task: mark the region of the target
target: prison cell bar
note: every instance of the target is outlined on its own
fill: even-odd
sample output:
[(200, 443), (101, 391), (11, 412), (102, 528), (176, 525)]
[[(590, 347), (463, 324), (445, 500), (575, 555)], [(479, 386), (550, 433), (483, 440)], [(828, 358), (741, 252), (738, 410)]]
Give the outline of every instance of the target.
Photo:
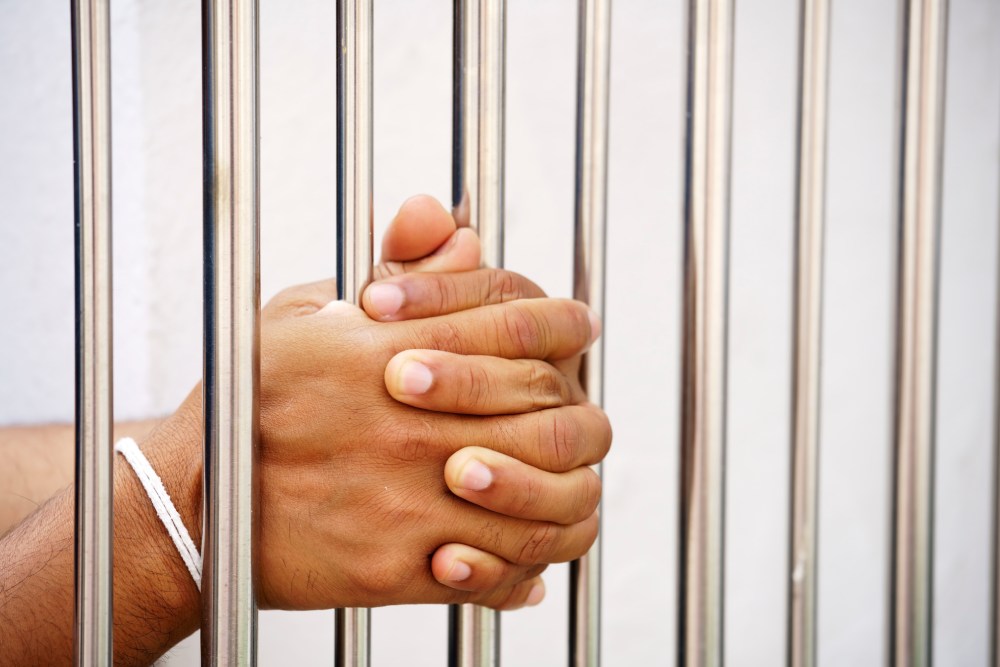
[(994, 409), (992, 503), (991, 578), (990, 607), (990, 655), (988, 664), (997, 667), (1000, 663), (1000, 251), (997, 253), (997, 283), (995, 323), (994, 370)]
[[(577, 77), (574, 262), (574, 298), (586, 302), (603, 322), (604, 317), (608, 147), (608, 117), (610, 78), (610, 38), (611, 0), (580, 0), (578, 12), (578, 52)], [(570, 566), (569, 662), (575, 667), (597, 667), (600, 663), (601, 631), (601, 545), (599, 536), (588, 553)], [(603, 407), (603, 336), (595, 342), (585, 356), (581, 370), (582, 383), (590, 402)]]
[(687, 77), (684, 210), (684, 248), (680, 492), (678, 664), (688, 667), (718, 666), (722, 664), (724, 500), (724, 475), (726, 424), (726, 361), (732, 85), (733, 0), (689, 0), (687, 22)]
[(816, 621), (819, 435), (820, 403), (821, 332), (827, 112), (829, 17), (829, 0), (803, 0), (800, 7), (796, 208), (796, 219), (792, 393), (791, 506), (790, 511), (787, 663), (791, 667), (814, 667), (816, 660)]
[(901, 32), (898, 203), (899, 243), (894, 443), (891, 608), (888, 654), (890, 664), (913, 667), (931, 664), (934, 431), (938, 268), (945, 74), (947, 0), (903, 0), (901, 4)]
[[(481, 240), (483, 265), (499, 268), (503, 266), (504, 248), (504, 124), (506, 0), (454, 0), (453, 13), (453, 161), (452, 196), (453, 213), (459, 225), (467, 225), (477, 231)], [(499, 663), (500, 614), (487, 608), (464, 604), (451, 606), (449, 610), (449, 664), (453, 667), (493, 667)]]
[(113, 657), (112, 598), (113, 389), (112, 346), (111, 118), (109, 0), (74, 0), (71, 5), (74, 159), (75, 293), (76, 360), (75, 365), (75, 619), (74, 650), (76, 665), (111, 665)]
[(251, 665), (256, 663), (257, 610), (254, 587), (257, 499), (256, 463), (258, 434), (259, 344), (259, 245), (258, 0), (203, 0), (204, 273), (204, 508), (202, 608), (202, 663), (218, 665)]
[[(338, 251), (337, 274), (338, 296), (352, 304), (360, 304), (362, 291), (371, 279), (373, 259), (373, 205), (373, 0), (337, 0), (337, 159), (337, 233)], [(370, 610), (362, 608), (336, 609), (335, 616), (336, 629), (335, 664), (339, 667), (368, 667), (371, 653)]]

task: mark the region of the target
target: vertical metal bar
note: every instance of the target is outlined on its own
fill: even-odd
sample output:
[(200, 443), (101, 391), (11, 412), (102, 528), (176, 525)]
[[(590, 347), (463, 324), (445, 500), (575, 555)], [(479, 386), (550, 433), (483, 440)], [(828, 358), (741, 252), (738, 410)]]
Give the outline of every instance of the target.
[(687, 74), (684, 217), (685, 226), (681, 454), (678, 663), (688, 667), (721, 666), (723, 659), (724, 472), (726, 428), (726, 363), (732, 92), (733, 0), (690, 0), (688, 5)]
[(75, 660), (78, 665), (110, 665), (112, 661), (112, 495), (113, 491), (112, 276), (110, 36), (108, 0), (74, 0), (71, 5), (74, 155), (74, 174), (76, 367), (75, 574)]
[[(373, 26), (373, 0), (337, 0), (337, 127), (338, 139), (337, 220), (338, 254), (337, 281), (339, 297), (353, 304), (360, 303), (361, 293), (372, 277), (373, 251)], [(370, 610), (362, 608), (339, 609), (335, 612), (336, 626), (335, 663), (339, 667), (365, 667), (370, 664), (371, 643), (370, 628)]]
[(372, 277), (373, 255), (373, 204), (373, 0), (337, 0), (337, 129), (338, 173), (337, 187), (338, 285), (339, 297), (357, 305), (363, 290)]
[(992, 509), (993, 513), (991, 555), (990, 631), (990, 655), (989, 664), (995, 667), (1000, 667), (1000, 252), (997, 254), (997, 309), (995, 318), (996, 342), (994, 349), (994, 420), (993, 447)]
[(829, 0), (802, 0), (800, 12), (799, 79), (796, 213), (795, 306), (793, 341), (792, 469), (789, 549), (788, 638), (788, 666), (793, 667), (814, 667), (816, 659), (816, 621), (819, 434), (820, 412), (821, 330), (827, 115), (829, 16)]
[(931, 665), (932, 609), (933, 486), (938, 269), (945, 75), (947, 0), (901, 0), (900, 122), (899, 193), (898, 211), (899, 239), (894, 454), (893, 541), (890, 610), (889, 664), (912, 667)]
[[(608, 149), (608, 118), (610, 75), (611, 0), (580, 0), (578, 14), (578, 47), (576, 141), (574, 297), (587, 303), (603, 321), (604, 316)], [(601, 544), (599, 536), (590, 551), (570, 566), (570, 614), (569, 663), (576, 667), (597, 667), (600, 663), (601, 635)], [(603, 407), (603, 337), (596, 341), (584, 358), (581, 375), (583, 385), (591, 402)]]
[(204, 274), (205, 359), (204, 378), (205, 441), (203, 554), (205, 565), (202, 593), (202, 664), (245, 665), (256, 663), (257, 608), (253, 583), (256, 564), (257, 474), (259, 359), (259, 243), (258, 0), (203, 0)]
[[(470, 226), (478, 232), (482, 243), (482, 255), (485, 266), (503, 267), (505, 42), (506, 0), (454, 0), (453, 108), (453, 212), (458, 223)], [(473, 605), (453, 605), (449, 614), (449, 664), (453, 667), (492, 667), (499, 664), (500, 621), (498, 612)]]

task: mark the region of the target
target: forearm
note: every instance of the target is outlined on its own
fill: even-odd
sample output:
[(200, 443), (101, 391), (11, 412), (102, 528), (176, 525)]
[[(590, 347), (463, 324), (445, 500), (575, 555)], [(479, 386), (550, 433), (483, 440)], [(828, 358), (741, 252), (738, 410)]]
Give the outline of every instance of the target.
[[(198, 627), (199, 599), (197, 590), (133, 471), (121, 457), (116, 455), (114, 481), (114, 632), (115, 664), (148, 664)], [(65, 664), (72, 660), (73, 626), (73, 528), (74, 506), (73, 489), (69, 486), (0, 540), (0, 665)], [(191, 401), (141, 442), (142, 449), (163, 481), (196, 543), (201, 531), (201, 506), (200, 423)]]
[[(61, 490), (73, 483), (74, 473), (74, 430), (72, 425), (0, 427), (0, 537)], [(128, 436), (138, 440), (147, 436), (159, 420), (146, 420), (120, 423), (115, 425), (115, 439)]]

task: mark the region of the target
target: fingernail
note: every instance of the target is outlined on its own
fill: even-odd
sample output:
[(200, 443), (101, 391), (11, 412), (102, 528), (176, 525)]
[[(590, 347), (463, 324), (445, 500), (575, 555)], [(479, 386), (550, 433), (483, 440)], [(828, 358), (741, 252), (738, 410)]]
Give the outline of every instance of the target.
[(545, 598), (545, 589), (544, 584), (538, 583), (533, 586), (528, 595), (525, 602), (525, 606), (536, 606)]
[(602, 329), (601, 320), (593, 310), (589, 308), (588, 312), (591, 328), (591, 344), (601, 335)]
[(372, 284), (368, 289), (368, 298), (371, 305), (381, 318), (385, 318), (394, 315), (399, 311), (403, 304), (405, 296), (404, 291), (395, 284)]
[(481, 491), (489, 487), (492, 482), (492, 473), (486, 465), (474, 459), (466, 463), (461, 472), (458, 479), (458, 486), (461, 488), (474, 491)]
[(420, 395), (426, 393), (431, 387), (433, 380), (433, 375), (430, 369), (422, 363), (415, 361), (406, 361), (403, 365), (399, 372), (399, 379), (400, 389), (403, 394), (412, 395)]
[(460, 560), (455, 560), (452, 565), (446, 577), (447, 580), (453, 582), (459, 582), (464, 581), (470, 577), (472, 572), (470, 566), (466, 563)]

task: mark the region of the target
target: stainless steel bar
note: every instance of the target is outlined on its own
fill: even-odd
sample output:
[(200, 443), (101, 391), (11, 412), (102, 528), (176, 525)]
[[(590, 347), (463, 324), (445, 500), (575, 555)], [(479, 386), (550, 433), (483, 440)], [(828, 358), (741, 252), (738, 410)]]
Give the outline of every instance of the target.
[[(578, 12), (578, 48), (576, 134), (574, 298), (587, 302), (602, 321), (604, 317), (608, 150), (608, 129), (610, 74), (611, 0), (580, 0)], [(601, 545), (600, 536), (589, 552), (570, 566), (570, 612), (569, 663), (576, 667), (598, 667), (601, 657)], [(594, 343), (584, 358), (581, 374), (583, 385), (591, 402), (603, 407), (604, 337)]]
[(476, 229), (481, 239), (483, 250), (483, 264), (500, 268), (503, 264), (505, 45), (506, 0), (454, 0), (453, 147), (453, 211), (459, 223)]
[(75, 480), (75, 622), (74, 649), (76, 665), (111, 665), (113, 657), (112, 626), (113, 477), (112, 254), (110, 40), (109, 0), (74, 0), (71, 4), (74, 156), (75, 290), (76, 349), (75, 428), (76, 457)]
[(1000, 667), (1000, 252), (997, 254), (997, 309), (995, 319), (996, 343), (994, 349), (994, 410), (992, 500), (993, 519), (992, 524), (991, 556), (990, 629), (990, 653), (989, 664), (995, 667)]
[(689, 0), (687, 22), (687, 77), (684, 215), (685, 224), (681, 444), (678, 664), (688, 667), (719, 666), (723, 661), (724, 477), (726, 426), (726, 361), (732, 93), (733, 0)]
[(813, 667), (816, 662), (816, 623), (819, 433), (820, 411), (821, 329), (824, 225), (829, 34), (829, 0), (802, 0), (800, 11), (799, 80), (796, 212), (795, 305), (793, 340), (792, 468), (789, 548), (788, 635), (788, 666), (793, 667)]
[[(481, 237), (483, 262), (486, 266), (503, 267), (505, 42), (506, 0), (454, 0), (453, 106), (453, 212), (459, 224), (471, 226)], [(449, 611), (449, 664), (453, 667), (492, 667), (499, 664), (500, 626), (499, 614), (491, 610), (471, 605), (455, 605)]]
[(895, 394), (893, 531), (890, 611), (889, 664), (912, 667), (931, 665), (932, 614), (933, 478), (938, 269), (945, 75), (947, 0), (901, 0), (901, 15), (899, 200), (898, 204), (899, 248)]
[[(360, 303), (361, 293), (372, 277), (373, 251), (373, 29), (373, 0), (337, 0), (337, 93), (338, 175), (337, 182), (338, 290), (340, 298), (355, 304)], [(339, 667), (365, 667), (370, 664), (371, 645), (370, 624), (370, 610), (362, 608), (336, 610), (335, 615), (336, 630), (335, 663)]]
[(205, 323), (204, 380), (205, 440), (202, 617), (202, 663), (218, 665), (251, 665), (256, 663), (257, 610), (254, 586), (257, 504), (259, 352), (259, 197), (258, 0), (203, 0), (203, 75)]

